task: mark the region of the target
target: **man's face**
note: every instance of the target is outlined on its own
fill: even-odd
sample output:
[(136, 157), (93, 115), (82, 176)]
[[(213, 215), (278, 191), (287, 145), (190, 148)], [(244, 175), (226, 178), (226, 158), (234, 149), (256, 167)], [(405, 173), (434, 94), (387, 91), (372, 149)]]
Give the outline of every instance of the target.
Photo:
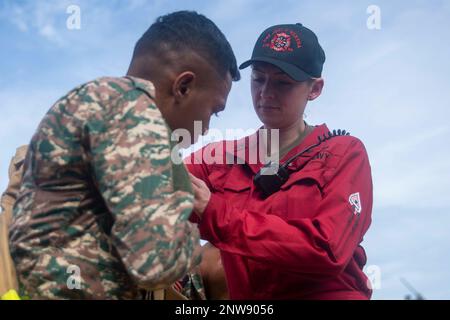
[[(201, 134), (205, 134), (209, 127), (211, 116), (224, 110), (228, 95), (231, 89), (232, 83), (231, 75), (228, 72), (225, 78), (220, 77), (215, 70), (210, 67), (205, 73), (198, 75), (195, 86), (193, 88), (191, 93), (187, 99), (183, 101), (183, 106), (179, 109), (183, 110), (183, 114), (180, 114), (183, 128), (187, 129), (191, 135), (191, 143), (195, 143)], [(194, 122), (197, 121), (201, 123), (201, 130), (194, 130)]]
[(251, 90), (254, 108), (259, 118), (264, 124), (266, 128), (276, 128), (281, 129), (289, 127), (299, 119), (303, 115), (311, 90), (311, 85), (308, 81), (302, 82), (298, 82), (294, 80), (278, 68), (268, 63), (258, 62), (253, 65), (251, 80)]

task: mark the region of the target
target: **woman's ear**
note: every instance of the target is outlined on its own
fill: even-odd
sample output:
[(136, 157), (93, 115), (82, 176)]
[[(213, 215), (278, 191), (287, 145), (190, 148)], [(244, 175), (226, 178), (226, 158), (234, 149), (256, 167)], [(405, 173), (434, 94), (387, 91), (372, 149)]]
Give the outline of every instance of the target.
[(312, 85), (311, 84), (311, 89), (308, 98), (308, 100), (312, 101), (313, 100), (320, 96), (321, 93), (324, 85), (324, 81), (323, 78), (316, 78), (318, 79), (314, 79)]
[(176, 100), (177, 101), (179, 101), (185, 98), (190, 95), (195, 86), (196, 82), (196, 74), (190, 71), (186, 71), (178, 75), (173, 83), (172, 89), (172, 93)]

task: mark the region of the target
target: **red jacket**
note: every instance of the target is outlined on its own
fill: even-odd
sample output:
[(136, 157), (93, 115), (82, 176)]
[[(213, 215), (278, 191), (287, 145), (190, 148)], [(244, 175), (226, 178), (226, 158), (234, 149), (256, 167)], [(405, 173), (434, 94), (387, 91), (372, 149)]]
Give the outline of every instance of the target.
[[(196, 176), (206, 182), (212, 192), (210, 200), (200, 222), (194, 214), (192, 220), (198, 222), (202, 238), (209, 241), (220, 249), (231, 299), (369, 299), (371, 295), (367, 278), (362, 270), (366, 262), (365, 251), (360, 245), (371, 221), (372, 199), (371, 169), (366, 151), (361, 141), (351, 136), (337, 136), (323, 143), (295, 161), (290, 167), (293, 172), (280, 190), (266, 199), (261, 198), (253, 183), (253, 178), (262, 165), (249, 163), (248, 151), (254, 149), (258, 143), (251, 144), (248, 137), (236, 142), (230, 153), (224, 152), (225, 141), (207, 146), (191, 155), (186, 161), (188, 169)], [(287, 154), (280, 162), (284, 163), (288, 158), (318, 141), (318, 136), (329, 131), (325, 124), (317, 127), (301, 143)], [(224, 162), (225, 158), (242, 158), (242, 148), (246, 148), (245, 164), (206, 164), (201, 158), (207, 153)]]

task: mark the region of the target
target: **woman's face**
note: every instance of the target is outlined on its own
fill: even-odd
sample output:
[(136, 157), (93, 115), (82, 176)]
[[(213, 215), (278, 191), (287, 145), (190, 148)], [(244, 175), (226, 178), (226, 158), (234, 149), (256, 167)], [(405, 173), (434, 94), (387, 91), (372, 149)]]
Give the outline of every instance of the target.
[(263, 123), (266, 128), (276, 128), (281, 129), (289, 127), (302, 118), (308, 100), (315, 98), (311, 96), (313, 90), (313, 86), (310, 81), (298, 82), (294, 80), (274, 65), (262, 62), (258, 62), (253, 65), (251, 79), (251, 90), (254, 108), (259, 118)]

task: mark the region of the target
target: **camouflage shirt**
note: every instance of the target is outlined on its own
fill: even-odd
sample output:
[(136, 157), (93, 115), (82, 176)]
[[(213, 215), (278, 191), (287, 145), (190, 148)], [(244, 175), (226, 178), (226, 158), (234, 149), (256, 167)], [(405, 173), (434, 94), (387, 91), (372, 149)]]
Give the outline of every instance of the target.
[(16, 265), (19, 281), (25, 293), (32, 298), (119, 299), (132, 299), (141, 297), (142, 289), (151, 290), (169, 286), (201, 261), (198, 228), (187, 220), (193, 208), (193, 198), (185, 166), (175, 166), (171, 160), (170, 132), (153, 100), (154, 88), (152, 83), (138, 78), (125, 77), (121, 78), (101, 78), (80, 86), (56, 102), (43, 119), (31, 141), (24, 165), (24, 175), (10, 230), (11, 254)]

